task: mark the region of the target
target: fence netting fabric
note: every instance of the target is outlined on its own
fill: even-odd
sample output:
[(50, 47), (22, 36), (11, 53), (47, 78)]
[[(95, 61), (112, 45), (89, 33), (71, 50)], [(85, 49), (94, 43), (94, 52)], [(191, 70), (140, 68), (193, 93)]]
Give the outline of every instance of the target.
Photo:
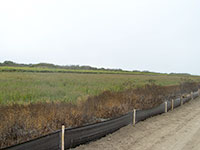
[(119, 129), (121, 129), (120, 128), (132, 123), (132, 112), (118, 118), (112, 119), (108, 121), (102, 122), (95, 124), (84, 126), (79, 128), (67, 129), (65, 131), (65, 148), (72, 148), (78, 145), (89, 142), (90, 141), (98, 139)]
[(3, 150), (58, 150), (60, 142), (60, 131), (56, 131), (56, 132), (33, 140), (20, 144), (6, 148), (2, 149)]

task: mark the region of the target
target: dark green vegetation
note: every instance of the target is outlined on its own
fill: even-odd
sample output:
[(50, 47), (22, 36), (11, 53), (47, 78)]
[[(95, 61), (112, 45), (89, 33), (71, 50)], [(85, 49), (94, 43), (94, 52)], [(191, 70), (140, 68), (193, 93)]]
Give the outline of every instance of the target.
[(176, 85), (185, 80), (200, 81), (200, 77), (196, 76), (188, 76), (166, 75), (138, 75), (116, 74), (89, 74), (67, 73), (43, 73), (21, 72), (0, 72), (0, 104), (5, 104), (16, 103), (20, 104), (25, 103), (32, 103), (44, 101), (57, 101), (74, 102), (78, 100), (86, 100), (88, 96), (97, 95), (107, 90), (112, 91), (122, 91), (131, 87), (131, 88), (140, 87), (146, 84), (153, 83), (160, 85)]

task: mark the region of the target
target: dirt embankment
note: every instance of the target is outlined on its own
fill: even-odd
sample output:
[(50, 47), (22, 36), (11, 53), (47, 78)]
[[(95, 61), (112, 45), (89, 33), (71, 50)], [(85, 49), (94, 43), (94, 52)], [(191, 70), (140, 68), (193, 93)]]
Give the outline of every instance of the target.
[(173, 150), (199, 150), (200, 148), (200, 98), (194, 99), (196, 100), (191, 101), (183, 106), (176, 109), (165, 114), (151, 118), (139, 123), (134, 127), (130, 125), (121, 129), (118, 131), (99, 140), (95, 142), (89, 143), (90, 144), (79, 146), (73, 150), (109, 150), (113, 149), (118, 150)]

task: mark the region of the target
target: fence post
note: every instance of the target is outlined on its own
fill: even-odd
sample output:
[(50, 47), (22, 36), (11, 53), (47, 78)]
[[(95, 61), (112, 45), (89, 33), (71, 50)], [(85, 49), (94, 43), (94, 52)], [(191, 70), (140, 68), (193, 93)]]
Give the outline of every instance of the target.
[(172, 98), (171, 103), (171, 109), (173, 112), (174, 106), (174, 100)]
[(66, 126), (62, 125), (62, 129), (61, 142), (61, 150), (64, 150), (64, 135), (65, 127)]
[(167, 113), (167, 100), (165, 103), (165, 113)]
[(181, 103), (181, 107), (183, 104), (183, 97), (181, 95), (180, 99)]
[(200, 96), (200, 89), (198, 89), (198, 96)]
[(191, 92), (191, 100), (195, 99), (194, 98), (193, 96), (193, 92)]
[(133, 112), (133, 126), (135, 126), (136, 122), (136, 109), (134, 109)]

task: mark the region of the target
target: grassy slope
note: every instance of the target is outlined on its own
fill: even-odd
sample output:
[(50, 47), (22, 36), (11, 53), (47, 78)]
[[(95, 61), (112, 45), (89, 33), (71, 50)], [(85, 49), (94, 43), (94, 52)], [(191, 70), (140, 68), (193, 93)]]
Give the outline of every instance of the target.
[[(135, 87), (143, 85), (150, 82), (154, 82), (160, 85), (171, 85), (178, 84), (184, 79), (191, 79), (195, 81), (200, 81), (200, 77), (196, 76), (183, 76), (160, 74), (153, 74), (147, 73), (142, 75), (137, 73), (129, 72), (115, 72), (114, 74), (110, 74), (109, 71), (104, 71), (107, 73), (103, 73), (103, 71), (88, 70), (88, 74), (86, 70), (74, 70), (73, 69), (74, 73), (62, 73), (58, 71), (63, 69), (45, 69), (39, 68), (17, 67), (0, 67), (0, 71), (4, 69), (4, 72), (0, 72), (0, 104), (19, 103), (26, 103), (42, 101), (69, 101), (84, 100), (90, 95), (97, 95), (102, 92), (106, 90), (117, 91), (123, 90), (129, 87), (135, 86)], [(42, 73), (36, 72), (32, 70), (39, 70), (44, 72)], [(24, 70), (29, 70), (32, 72), (20, 72)], [(8, 71), (14, 69), (19, 71), (10, 72)], [(49, 72), (45, 72), (45, 70), (52, 70)], [(85, 74), (81, 73), (84, 72)]]

